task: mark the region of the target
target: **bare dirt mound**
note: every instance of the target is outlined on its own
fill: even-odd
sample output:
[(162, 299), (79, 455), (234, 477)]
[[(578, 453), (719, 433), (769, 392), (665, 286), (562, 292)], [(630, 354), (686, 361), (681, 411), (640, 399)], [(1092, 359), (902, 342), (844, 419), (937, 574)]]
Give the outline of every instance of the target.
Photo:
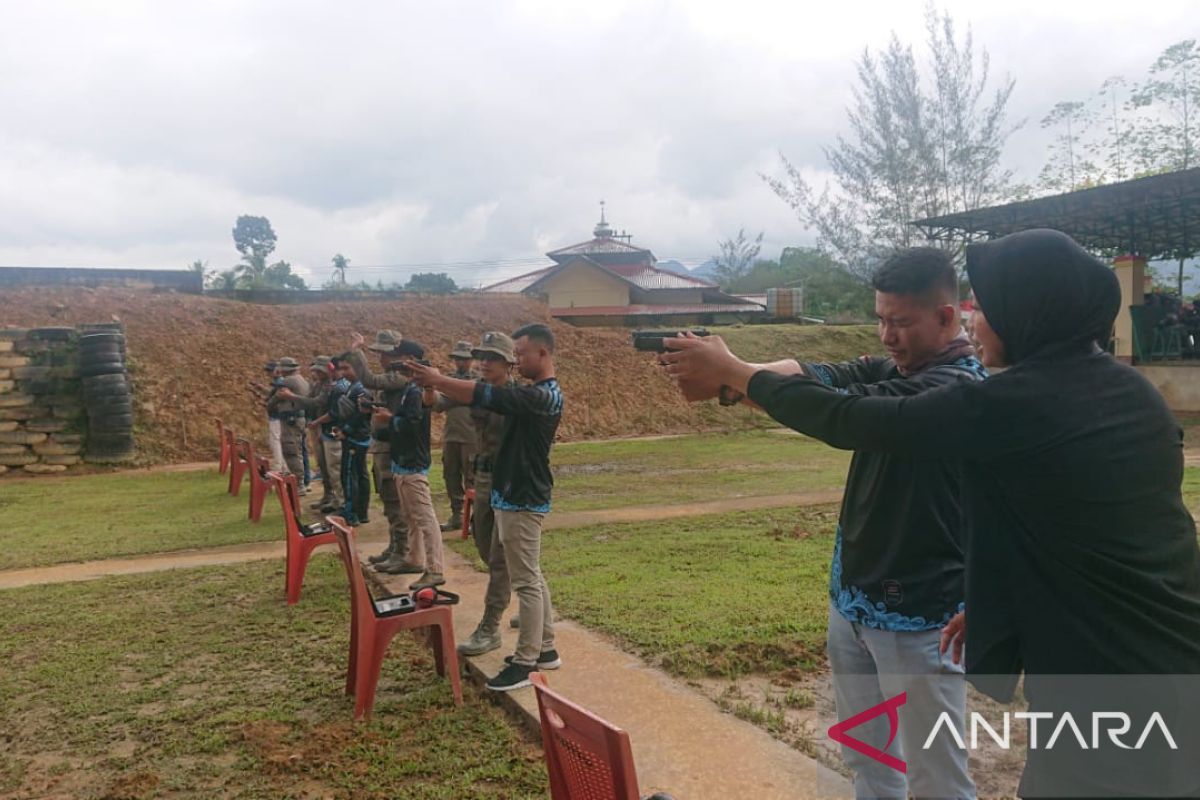
[(449, 350), (459, 338), (475, 339), (485, 330), (510, 331), (529, 321), (549, 322), (558, 339), (558, 372), (567, 399), (560, 437), (570, 439), (687, 431), (731, 420), (711, 407), (689, 407), (646, 355), (632, 351), (627, 332), (576, 328), (550, 320), (545, 305), (524, 298), (491, 296), (415, 297), (410, 300), (351, 301), (285, 306), (254, 305), (202, 296), (121, 289), (39, 288), (7, 291), (0, 297), (0, 326), (24, 327), (118, 321), (125, 324), (131, 377), (134, 383), (136, 436), (143, 462), (158, 463), (205, 460), (216, 453), (217, 441), (213, 416), (220, 416), (239, 431), (248, 431), (260, 438), (266, 424), (250, 402), (245, 386), (247, 379), (262, 379), (261, 365), (269, 359), (287, 355), (305, 362), (318, 353), (339, 353), (347, 348), (352, 330), (371, 336), (378, 328), (391, 328), (426, 345), (438, 365), (447, 366)]

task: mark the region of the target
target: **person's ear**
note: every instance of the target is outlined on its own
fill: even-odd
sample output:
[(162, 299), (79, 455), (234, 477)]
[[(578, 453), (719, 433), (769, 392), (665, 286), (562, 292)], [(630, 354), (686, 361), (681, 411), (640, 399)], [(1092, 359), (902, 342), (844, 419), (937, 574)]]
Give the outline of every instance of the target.
[(955, 327), (961, 323), (958, 322), (959, 310), (955, 305), (943, 305), (938, 310), (940, 324), (944, 327)]

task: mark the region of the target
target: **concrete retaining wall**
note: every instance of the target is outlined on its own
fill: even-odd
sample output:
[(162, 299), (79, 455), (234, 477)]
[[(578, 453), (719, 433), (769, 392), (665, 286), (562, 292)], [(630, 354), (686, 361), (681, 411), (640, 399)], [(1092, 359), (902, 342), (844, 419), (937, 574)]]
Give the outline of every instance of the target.
[(1139, 365), (1135, 368), (1154, 384), (1163, 395), (1171, 409), (1176, 412), (1193, 412), (1200, 413), (1200, 363), (1181, 365)]
[(74, 328), (48, 328), (32, 329), (0, 328), (0, 475), (16, 472), (50, 474), (65, 472), (82, 461), (85, 420), (81, 388), (76, 362), (77, 335)]
[(0, 267), (0, 287), (57, 286), (82, 286), (91, 287), (112, 286), (125, 288), (170, 290), (198, 294), (202, 292), (203, 281), (199, 273), (189, 270), (174, 270), (58, 267), (47, 268), (33, 267)]

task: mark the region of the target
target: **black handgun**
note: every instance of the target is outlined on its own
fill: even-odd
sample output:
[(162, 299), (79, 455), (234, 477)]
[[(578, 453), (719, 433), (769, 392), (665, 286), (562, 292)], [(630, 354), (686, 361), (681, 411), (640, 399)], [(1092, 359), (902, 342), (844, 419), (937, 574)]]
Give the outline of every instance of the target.
[[(408, 364), (403, 363), (399, 365), (398, 370), (402, 375), (410, 376), (413, 374), (412, 370)], [(416, 359), (415, 363), (428, 367), (433, 365), (428, 359)]]
[[(677, 338), (680, 332), (676, 330), (644, 330), (642, 331), (634, 331), (632, 335), (634, 348), (639, 351), (658, 353), (668, 352), (668, 349), (663, 342), (667, 339)], [(710, 335), (706, 329), (700, 328), (696, 328), (689, 330), (693, 335), (702, 337)]]

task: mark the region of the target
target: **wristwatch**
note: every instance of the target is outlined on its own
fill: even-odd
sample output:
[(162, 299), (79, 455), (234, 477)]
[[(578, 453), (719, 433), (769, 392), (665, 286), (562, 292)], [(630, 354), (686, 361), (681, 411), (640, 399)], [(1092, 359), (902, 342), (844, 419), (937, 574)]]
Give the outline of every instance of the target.
[(738, 391), (727, 385), (722, 385), (718, 394), (719, 405), (724, 406), (732, 406), (737, 404), (745, 397), (744, 393)]

